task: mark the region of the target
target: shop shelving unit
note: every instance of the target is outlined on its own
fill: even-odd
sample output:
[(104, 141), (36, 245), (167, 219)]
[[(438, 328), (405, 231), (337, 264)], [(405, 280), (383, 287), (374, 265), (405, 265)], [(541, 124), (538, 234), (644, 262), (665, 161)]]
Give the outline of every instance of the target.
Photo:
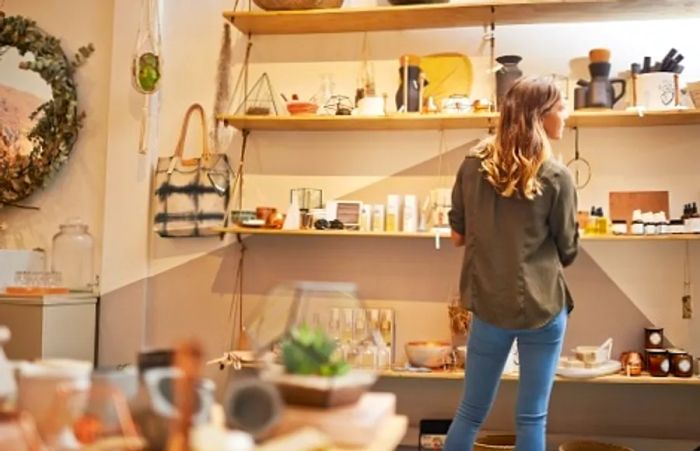
[(223, 14), (241, 33), (257, 35), (331, 33), (420, 29), (478, 26), (494, 22), (502, 25), (559, 22), (576, 22), (686, 17), (700, 13), (700, 4), (684, 1), (628, 0), (483, 0), (478, 2), (394, 7), (352, 8), (299, 11), (228, 11)]
[[(493, 29), (497, 25), (676, 18), (700, 16), (700, 1), (616, 0), (483, 0), (478, 2), (426, 5), (296, 11), (227, 11), (222, 15), (237, 29), (248, 36), (249, 42), (243, 69), (247, 74), (252, 35), (281, 35), (358, 32), (485, 26)], [(455, 129), (493, 129), (498, 120), (498, 113), (473, 113), (469, 114), (395, 114), (381, 117), (301, 116), (280, 116), (222, 115), (217, 119), (243, 132), (243, 149), (238, 167), (243, 167), (247, 138), (251, 132), (318, 132), (442, 130)], [(566, 123), (569, 128), (653, 127), (660, 126), (700, 126), (700, 109), (654, 112), (607, 110), (574, 111)], [(227, 227), (218, 230), (223, 233), (235, 234), (242, 246), (242, 238), (248, 236), (293, 238), (298, 237), (436, 239), (436, 233), (364, 232), (337, 230), (275, 230), (260, 228)], [(657, 378), (646, 375), (635, 377), (613, 375), (591, 379), (573, 379), (557, 378), (558, 383), (633, 384), (663, 385), (700, 385), (700, 378)], [(582, 237), (584, 242), (663, 242), (700, 240), (699, 234), (655, 236), (629, 236), (599, 235)], [(385, 371), (380, 375), (384, 378), (435, 380), (462, 380), (463, 372), (438, 372), (424, 373)], [(503, 380), (517, 380), (517, 376), (504, 376)], [(437, 238), (450, 239), (446, 233)]]

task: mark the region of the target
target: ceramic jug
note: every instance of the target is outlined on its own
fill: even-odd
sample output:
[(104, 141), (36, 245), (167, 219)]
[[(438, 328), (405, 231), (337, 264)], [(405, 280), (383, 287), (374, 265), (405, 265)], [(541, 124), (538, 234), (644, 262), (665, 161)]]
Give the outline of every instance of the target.
[(0, 326), (0, 405), (6, 399), (14, 397), (16, 390), (16, 385), (12, 370), (3, 350), (2, 345), (10, 340), (11, 334), (9, 329), (4, 326)]
[(400, 85), (395, 96), (397, 111), (401, 111), (405, 101), (407, 105), (403, 112), (420, 112), (421, 102), (421, 94), (422, 90), (420, 86), (421, 78), (420, 58), (412, 55), (403, 55), (400, 60), (401, 65), (399, 70), (400, 80)]
[[(624, 96), (626, 88), (626, 82), (622, 79), (610, 79), (609, 76), (611, 67), (610, 63), (604, 62), (589, 63), (589, 71), (591, 75), (591, 80), (586, 91), (586, 107), (591, 108), (606, 108), (610, 109)], [(614, 86), (619, 84), (619, 92), (616, 96)]]
[(510, 87), (514, 84), (516, 80), (522, 77), (523, 73), (517, 64), (522, 60), (522, 57), (515, 55), (504, 55), (496, 58), (496, 61), (502, 66), (496, 73), (496, 84), (497, 102), (500, 106), (503, 97)]

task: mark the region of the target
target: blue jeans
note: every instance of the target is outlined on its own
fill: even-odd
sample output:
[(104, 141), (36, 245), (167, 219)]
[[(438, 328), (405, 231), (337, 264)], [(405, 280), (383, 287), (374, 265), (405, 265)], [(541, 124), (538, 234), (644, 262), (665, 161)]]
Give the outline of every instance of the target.
[(444, 451), (472, 451), (475, 438), (494, 401), (505, 363), (514, 339), (517, 338), (520, 372), (516, 412), (517, 438), (516, 451), (544, 451), (546, 447), (545, 432), (549, 400), (567, 321), (566, 308), (561, 313), (546, 325), (538, 329), (513, 330), (496, 327), (480, 320), (474, 315), (468, 346), (464, 394), (448, 432)]

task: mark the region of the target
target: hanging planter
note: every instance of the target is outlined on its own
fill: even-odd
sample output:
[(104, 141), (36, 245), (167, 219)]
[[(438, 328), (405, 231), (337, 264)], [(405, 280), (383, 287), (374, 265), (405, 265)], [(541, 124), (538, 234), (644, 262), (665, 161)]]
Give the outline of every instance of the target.
[(136, 45), (132, 62), (132, 83), (136, 91), (144, 95), (144, 104), (142, 109), (141, 126), (139, 142), (139, 153), (146, 154), (148, 146), (149, 126), (151, 110), (151, 96), (158, 91), (162, 75), (162, 60), (160, 46), (160, 20), (158, 12), (158, 0), (145, 0), (142, 9), (142, 16), (136, 40)]
[(158, 89), (161, 77), (160, 58), (156, 53), (150, 52), (145, 52), (134, 58), (132, 80), (134, 86), (138, 92), (149, 95), (155, 93)]

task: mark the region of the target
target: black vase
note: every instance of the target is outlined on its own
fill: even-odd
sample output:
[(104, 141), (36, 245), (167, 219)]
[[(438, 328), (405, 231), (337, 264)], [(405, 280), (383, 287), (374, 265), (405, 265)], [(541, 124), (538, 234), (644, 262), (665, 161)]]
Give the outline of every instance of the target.
[[(408, 106), (405, 112), (420, 112), (420, 91), (419, 87), (421, 70), (419, 66), (408, 66)], [(400, 111), (403, 106), (404, 98), (404, 67), (400, 67), (399, 71), (401, 83), (395, 96), (397, 111)]]
[(496, 72), (496, 86), (497, 102), (499, 106), (502, 102), (502, 99), (515, 81), (522, 77), (523, 73), (517, 64), (522, 60), (522, 57), (515, 55), (504, 55), (496, 58), (496, 61), (503, 66)]

